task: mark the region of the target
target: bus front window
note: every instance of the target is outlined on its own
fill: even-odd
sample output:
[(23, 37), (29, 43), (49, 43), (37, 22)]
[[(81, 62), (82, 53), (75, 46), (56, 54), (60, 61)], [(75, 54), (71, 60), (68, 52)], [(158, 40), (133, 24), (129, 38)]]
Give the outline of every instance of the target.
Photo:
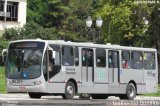
[(7, 71), (7, 77), (13, 79), (31, 79), (39, 77), (41, 74), (41, 67), (42, 61), (43, 49), (35, 48), (22, 48), (18, 49), (15, 49), (9, 50), (8, 54), (7, 65), (6, 63)]

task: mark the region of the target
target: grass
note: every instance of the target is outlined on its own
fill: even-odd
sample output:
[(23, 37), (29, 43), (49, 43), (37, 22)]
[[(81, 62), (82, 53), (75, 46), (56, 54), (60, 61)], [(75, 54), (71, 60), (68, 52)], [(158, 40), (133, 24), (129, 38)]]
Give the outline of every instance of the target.
[(5, 75), (5, 71), (4, 67), (0, 67), (0, 93), (6, 93), (6, 86)]

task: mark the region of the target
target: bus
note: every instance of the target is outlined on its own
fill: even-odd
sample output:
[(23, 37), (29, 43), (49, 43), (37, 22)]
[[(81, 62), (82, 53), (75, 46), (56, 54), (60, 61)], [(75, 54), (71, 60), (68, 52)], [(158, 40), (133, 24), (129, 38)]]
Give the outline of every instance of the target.
[(88, 94), (94, 99), (105, 99), (109, 96), (116, 96), (123, 99), (133, 100), (137, 94), (152, 93), (157, 92), (158, 78), (157, 49), (151, 48), (147, 48), (129, 47), (117, 45), (113, 45), (109, 43), (105, 44), (97, 44), (86, 42), (81, 43), (68, 41), (58, 40), (50, 40), (32, 39), (27, 40), (21, 40), (11, 41), (7, 49), (3, 50), (2, 57), (5, 64), (6, 74), (6, 84), (8, 93), (22, 93), (24, 92), (29, 94), (30, 98), (40, 98), (45, 95), (61, 95), (65, 99), (73, 99), (76, 94)]

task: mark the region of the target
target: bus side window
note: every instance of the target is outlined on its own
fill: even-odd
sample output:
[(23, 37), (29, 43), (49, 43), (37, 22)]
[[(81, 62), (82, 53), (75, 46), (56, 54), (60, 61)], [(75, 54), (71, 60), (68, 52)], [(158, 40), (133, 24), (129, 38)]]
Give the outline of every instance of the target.
[(143, 63), (144, 69), (153, 70), (155, 69), (155, 54), (154, 53), (144, 52), (143, 56), (143, 60), (144, 62)]
[(79, 64), (79, 52), (78, 47), (75, 47), (75, 66), (78, 66)]
[(82, 51), (82, 66), (93, 67), (94, 66), (93, 55), (93, 50), (91, 49), (87, 49), (83, 48)]
[(52, 71), (52, 66), (54, 63), (54, 61), (52, 55), (52, 51), (50, 50), (48, 50), (49, 63), (47, 64), (49, 64), (48, 69), (50, 71)]
[(142, 69), (143, 67), (142, 63), (143, 61), (142, 56), (142, 52), (134, 51), (133, 51), (131, 56), (132, 58), (132, 68), (135, 69)]
[(48, 76), (47, 75), (47, 52), (46, 50), (44, 55), (43, 62), (43, 72), (45, 80), (47, 81)]
[(62, 65), (67, 66), (73, 66), (74, 64), (74, 58), (73, 47), (65, 46), (63, 46), (62, 49)]
[(109, 52), (108, 50), (108, 58), (109, 68), (118, 68), (119, 66), (119, 61), (118, 57), (119, 57), (118, 51), (114, 51), (110, 50)]
[(113, 56), (112, 51), (108, 51), (108, 60), (109, 68), (113, 68), (114, 67), (113, 64), (113, 58), (112, 54)]
[(130, 67), (130, 51), (122, 51), (122, 68), (127, 69), (131, 68)]
[(106, 53), (105, 49), (96, 49), (96, 66), (99, 67), (106, 67)]

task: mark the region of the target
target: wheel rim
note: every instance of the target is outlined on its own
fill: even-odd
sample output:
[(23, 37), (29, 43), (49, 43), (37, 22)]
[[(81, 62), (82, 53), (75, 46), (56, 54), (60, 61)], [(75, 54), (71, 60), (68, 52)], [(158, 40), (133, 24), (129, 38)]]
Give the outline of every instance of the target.
[(67, 94), (72, 95), (73, 95), (73, 91), (74, 93), (73, 88), (72, 86), (68, 86), (67, 89)]
[(129, 87), (128, 91), (129, 95), (129, 97), (134, 97), (134, 88), (133, 87)]

